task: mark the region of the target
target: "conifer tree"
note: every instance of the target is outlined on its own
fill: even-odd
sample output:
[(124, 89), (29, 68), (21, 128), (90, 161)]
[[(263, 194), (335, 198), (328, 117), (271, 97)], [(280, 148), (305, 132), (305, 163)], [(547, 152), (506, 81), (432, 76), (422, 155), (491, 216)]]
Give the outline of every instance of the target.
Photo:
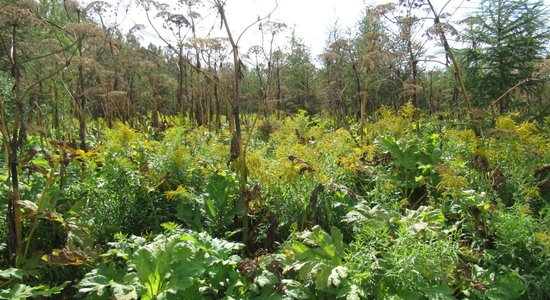
[[(498, 98), (520, 82), (531, 76), (535, 69), (536, 63), (544, 59), (550, 31), (546, 23), (548, 18), (545, 12), (544, 1), (520, 0), (483, 0), (480, 4), (479, 11), (472, 17), (467, 20), (469, 27), (466, 37), (470, 44), (464, 51), (469, 86), (472, 91), (477, 104), (488, 104)], [(501, 114), (510, 107), (511, 97), (503, 97), (499, 104)]]

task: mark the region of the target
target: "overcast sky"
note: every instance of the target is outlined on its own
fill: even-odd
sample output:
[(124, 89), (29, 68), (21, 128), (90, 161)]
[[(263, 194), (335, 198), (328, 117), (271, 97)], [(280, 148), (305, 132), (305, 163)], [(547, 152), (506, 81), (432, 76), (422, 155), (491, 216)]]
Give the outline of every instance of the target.
[[(314, 58), (323, 51), (329, 31), (336, 26), (345, 32), (349, 29), (353, 30), (361, 18), (366, 7), (391, 2), (393, 0), (277, 0), (278, 6), (270, 20), (284, 23), (289, 26), (289, 30), (279, 38), (283, 43), (290, 34), (290, 30), (294, 29), (298, 37), (302, 39), (310, 49)], [(227, 16), (234, 35), (238, 35), (250, 24), (256, 20), (258, 16), (263, 17), (273, 10), (275, 4), (275, 0), (227, 0)], [(466, 13), (476, 7), (478, 0), (451, 0), (445, 11), (451, 13), (456, 13), (452, 20), (457, 21)], [(247, 51), (250, 46), (261, 43), (261, 37), (258, 33), (256, 25), (245, 34), (240, 44), (241, 52)], [(442, 0), (432, 0), (435, 7), (439, 10), (446, 1)], [(205, 21), (202, 26), (211, 27), (212, 21)], [(143, 22), (143, 18), (138, 18), (134, 21)], [(217, 34), (224, 36), (224, 31)], [(462, 9), (455, 11), (460, 5)], [(208, 4), (208, 0), (203, 1)]]
[[(320, 53), (324, 47), (328, 33), (335, 25), (341, 28), (347, 28), (354, 27), (360, 19), (365, 7), (363, 0), (278, 0), (279, 5), (271, 19), (281, 22), (286, 23), (290, 28), (294, 28), (298, 37), (302, 38), (311, 49), (313, 54), (316, 55)], [(256, 11), (268, 12), (274, 5), (274, 1), (264, 0), (230, 0), (228, 3), (228, 17), (239, 15), (238, 22), (235, 26), (244, 27), (247, 22), (253, 21), (258, 13)], [(254, 40), (255, 32), (251, 32), (246, 35), (247, 42)], [(242, 7), (249, 7), (244, 11), (242, 11)], [(271, 7), (268, 7), (267, 3), (271, 3)]]
[[(398, 2), (394, 0), (278, 0), (278, 6), (270, 20), (284, 23), (295, 30), (298, 37), (302, 39), (309, 48), (314, 59), (323, 51), (329, 31), (336, 26), (345, 32), (348, 28), (353, 30), (361, 18), (366, 7), (391, 2)], [(273, 10), (275, 6), (275, 0), (226, 0), (226, 14), (233, 34), (237, 36), (249, 25), (259, 17), (263, 17)], [(451, 22), (457, 22), (476, 9), (480, 0), (451, 0), (445, 8), (444, 12), (452, 14)], [(142, 8), (133, 5), (122, 27), (127, 29), (136, 24), (148, 25)], [(261, 45), (261, 38), (255, 25), (244, 36), (240, 43), (241, 53), (246, 52), (251, 45)], [(219, 29), (219, 20), (215, 21), (216, 13), (210, 9), (210, 15), (206, 15), (203, 9), (203, 15), (205, 19), (200, 25), (206, 32), (217, 22)], [(142, 43), (146, 45), (150, 42), (164, 46), (161, 40), (156, 38), (153, 30), (147, 29), (141, 33)], [(431, 0), (437, 10), (442, 9), (447, 0)], [(290, 29), (278, 38), (282, 44), (290, 34)], [(217, 31), (211, 35), (226, 37), (225, 31)], [(203, 0), (206, 9), (211, 6), (210, 0)], [(164, 0), (164, 2), (173, 5), (177, 0)], [(91, 0), (80, 0), (88, 4)], [(114, 4), (116, 0), (105, 1)], [(550, 0), (545, 0), (548, 4)]]
[[(278, 0), (278, 7), (274, 14), (272, 19), (285, 23), (295, 29), (297, 36), (303, 39), (310, 48), (314, 57), (324, 50), (326, 40), (331, 29), (337, 26), (345, 32), (347, 28), (353, 30), (360, 20), (367, 5), (373, 6), (396, 1), (386, 0)], [(228, 18), (237, 19), (236, 27), (244, 28), (246, 24), (255, 19), (260, 12), (266, 13), (270, 11), (274, 5), (274, 1), (266, 0), (228, 0)], [(452, 0), (446, 11), (453, 13), (458, 6), (462, 4), (463, 9), (457, 12), (459, 18), (466, 12), (477, 6), (478, 0)], [(433, 0), (434, 5), (439, 8), (447, 1), (439, 0)], [(247, 42), (254, 40), (255, 32), (251, 32), (246, 35)], [(455, 14), (455, 21), (459, 19)]]
[[(331, 27), (337, 26), (343, 29), (354, 27), (360, 19), (366, 5), (364, 0), (277, 0), (278, 7), (271, 16), (270, 20), (284, 23), (288, 25), (288, 30), (279, 37), (284, 42), (293, 28), (296, 33), (311, 48), (313, 56), (319, 54), (324, 47), (326, 38)], [(227, 0), (226, 5), (227, 17), (233, 34), (237, 36), (249, 25), (259, 17), (263, 17), (272, 12), (276, 4), (275, 0)], [(141, 7), (133, 5), (128, 16), (124, 21), (123, 28), (128, 29), (137, 24), (148, 24)], [(261, 38), (256, 25), (248, 30), (244, 36), (240, 45), (245, 51), (252, 45), (261, 44)], [(151, 42), (162, 45), (162, 41), (155, 37), (155, 32), (149, 28), (144, 31), (141, 36), (146, 45)], [(215, 12), (211, 11), (211, 15), (202, 16), (207, 18), (200, 24), (206, 32), (213, 26)], [(374, 5), (391, 1), (392, 0), (369, 0), (369, 4)], [(225, 37), (225, 31), (220, 31), (212, 34)], [(176, 0), (160, 0), (168, 4), (174, 4)], [(207, 7), (212, 6), (208, 0), (203, 0)], [(94, 0), (80, 0), (86, 4)], [(105, 1), (114, 4), (116, 0)]]

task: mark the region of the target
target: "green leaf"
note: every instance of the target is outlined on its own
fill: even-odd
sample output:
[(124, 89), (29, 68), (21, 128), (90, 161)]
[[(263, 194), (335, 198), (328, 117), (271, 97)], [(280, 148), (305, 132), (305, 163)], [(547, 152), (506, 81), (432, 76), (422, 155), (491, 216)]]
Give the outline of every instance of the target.
[(354, 284), (350, 285), (346, 285), (339, 289), (339, 291), (337, 295), (336, 294), (336, 298), (344, 298), (347, 300), (358, 300), (366, 298), (365, 294), (362, 289), (358, 286)]
[(206, 194), (204, 198), (204, 201), (208, 209), (209, 213), (212, 218), (216, 218), (218, 214), (218, 211), (222, 211), (227, 204), (229, 196), (231, 189), (234, 185), (234, 178), (231, 176), (224, 176), (217, 174), (213, 174), (209, 179), (208, 183), (205, 190)]
[(342, 257), (345, 255), (346, 247), (345, 243), (343, 241), (343, 235), (341, 231), (336, 227), (331, 227), (331, 240), (334, 246), (335, 250), (335, 254)]
[(39, 289), (42, 287), (34, 287), (28, 286), (24, 284), (15, 284), (12, 288), (5, 290), (0, 290), (0, 298), (3, 299), (11, 299), (15, 300), (20, 299), (26, 299), (32, 297), (33, 297), (33, 292), (37, 290), (35, 289)]
[(409, 300), (413, 300), (422, 299), (422, 294), (418, 293), (420, 292), (412, 291), (401, 291), (394, 295), (398, 297), (398, 299)]
[(77, 285), (80, 293), (89, 294), (95, 295), (99, 297), (107, 297), (109, 294), (109, 288), (114, 284), (118, 282), (122, 283), (124, 279), (124, 270), (118, 270), (113, 262), (108, 264), (100, 264), (97, 268), (86, 274), (82, 281)]
[(54, 294), (59, 294), (66, 286), (66, 285), (71, 282), (67, 281), (62, 284), (62, 285), (50, 288), (44, 285), (36, 286), (32, 287), (24, 284), (16, 284), (8, 290), (0, 290), (0, 299), (12, 299), (14, 300), (41, 297), (50, 297)]
[(276, 276), (272, 273), (266, 270), (263, 270), (261, 274), (255, 278), (255, 282), (261, 287), (273, 285), (277, 284), (278, 280), (277, 276)]
[(214, 203), (214, 201), (213, 199), (209, 197), (205, 197), (204, 200), (204, 202), (208, 210), (207, 211), (210, 215), (211, 218), (216, 218), (217, 216), (217, 208)]
[(450, 287), (446, 286), (442, 286), (441, 285), (437, 286), (434, 286), (427, 288), (423, 290), (424, 294), (428, 299), (445, 300), (452, 300), (456, 298), (453, 295), (453, 291)]
[(332, 269), (330, 274), (328, 278), (328, 286), (332, 285), (335, 287), (339, 287), (342, 281), (342, 279), (346, 278), (348, 274), (348, 269), (342, 266), (338, 266), (333, 269)]
[(490, 299), (516, 299), (523, 295), (526, 289), (525, 284), (522, 278), (515, 272), (510, 272), (503, 275), (498, 276), (494, 282), (488, 290), (487, 289), (486, 296)]
[(18, 279), (22, 279), (23, 275), (23, 271), (21, 269), (13, 268), (8, 268), (10, 269), (2, 270), (0, 272), (0, 278), (6, 279), (13, 278)]
[(283, 281), (284, 289), (286, 294), (293, 299), (313, 299), (312, 295), (310, 295), (307, 289), (300, 282), (293, 280), (284, 279)]
[[(221, 239), (214, 239), (205, 232), (198, 233), (186, 232), (177, 228), (164, 234), (157, 235), (152, 242), (135, 244), (134, 237), (130, 238), (125, 246), (128, 251), (128, 259), (125, 266), (118, 270), (113, 263), (107, 265), (102, 264), (95, 270), (87, 274), (83, 281), (79, 284), (80, 292), (86, 294), (86, 298), (106, 298), (113, 297), (117, 299), (179, 299), (200, 298), (201, 291), (210, 295), (216, 295), (234, 289), (238, 289), (241, 277), (235, 267), (241, 259), (232, 252), (242, 248), (243, 244), (228, 242)], [(111, 245), (119, 248), (116, 242)]]
[(119, 300), (127, 300), (138, 299), (140, 294), (142, 294), (142, 292), (138, 292), (139, 288), (140, 287), (133, 284), (124, 284), (112, 283), (112, 293), (113, 297)]

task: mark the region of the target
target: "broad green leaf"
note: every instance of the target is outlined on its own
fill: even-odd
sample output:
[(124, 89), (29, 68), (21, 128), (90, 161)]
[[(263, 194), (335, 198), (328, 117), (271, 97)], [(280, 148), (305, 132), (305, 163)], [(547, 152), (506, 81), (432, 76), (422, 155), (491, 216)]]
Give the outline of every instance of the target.
[(9, 289), (0, 290), (0, 299), (6, 299), (15, 300), (32, 298), (41, 297), (50, 297), (54, 294), (59, 294), (66, 286), (69, 282), (68, 281), (57, 287), (49, 288), (48, 286), (42, 285), (32, 287), (24, 284), (16, 284)]
[(285, 293), (293, 299), (311, 299), (310, 295), (307, 289), (300, 282), (293, 280), (284, 279), (283, 282)]
[(124, 284), (112, 283), (111, 288), (113, 297), (114, 297), (119, 300), (129, 300), (138, 299), (141, 293), (142, 292), (138, 293), (139, 286), (137, 286), (133, 284)]
[(212, 218), (216, 218), (219, 212), (221, 213), (227, 204), (227, 203), (231, 189), (234, 185), (234, 179), (230, 176), (224, 176), (217, 174), (215, 174), (210, 177), (207, 185), (205, 190), (206, 194), (204, 198), (205, 203)]
[(0, 298), (3, 299), (12, 299), (14, 300), (31, 298), (34, 294), (32, 293), (36, 291), (36, 289), (40, 289), (42, 287), (31, 287), (24, 284), (15, 284), (14, 286), (9, 289), (1, 290), (0, 291)]
[(435, 286), (424, 289), (422, 291), (424, 294), (428, 299), (443, 300), (452, 300), (456, 298), (453, 295), (453, 291), (450, 287), (446, 286), (444, 286), (438, 285), (440, 286)]
[(6, 279), (13, 278), (18, 279), (22, 279), (23, 277), (23, 270), (15, 268), (8, 268), (10, 269), (2, 270), (0, 272), (0, 278)]
[(358, 300), (366, 298), (365, 294), (362, 289), (358, 286), (354, 284), (350, 285), (346, 285), (340, 288), (337, 295), (336, 294), (336, 298), (340, 299), (344, 298), (347, 300)]
[(277, 284), (278, 281), (277, 276), (276, 276), (272, 273), (266, 270), (263, 270), (261, 274), (255, 278), (255, 282), (261, 287), (267, 286), (269, 285), (273, 285)]
[(489, 299), (516, 299), (523, 295), (525, 291), (525, 284), (523, 280), (517, 273), (513, 272), (509, 272), (509, 273), (502, 275), (496, 277), (496, 279), (489, 289), (487, 290), (486, 295)]
[(332, 269), (330, 274), (328, 278), (328, 283), (329, 287), (331, 285), (335, 287), (339, 287), (343, 279), (345, 279), (348, 275), (348, 269), (342, 266), (338, 266), (333, 269)]
[(341, 231), (336, 227), (332, 226), (334, 227), (331, 227), (331, 240), (334, 246), (337, 255), (341, 256), (343, 257), (345, 253), (346, 247), (345, 243), (343, 241), (343, 235)]
[(117, 283), (122, 283), (124, 280), (124, 270), (117, 269), (114, 263), (109, 264), (100, 264), (99, 267), (86, 274), (82, 281), (77, 285), (80, 293), (89, 294), (93, 294), (101, 297), (102, 296), (109, 297), (109, 289), (113, 284)]

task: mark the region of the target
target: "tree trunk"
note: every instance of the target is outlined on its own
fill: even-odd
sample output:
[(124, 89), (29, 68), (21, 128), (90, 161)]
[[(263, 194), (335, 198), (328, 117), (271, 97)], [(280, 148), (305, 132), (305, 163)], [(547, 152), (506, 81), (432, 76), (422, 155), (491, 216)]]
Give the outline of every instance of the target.
[[(78, 93), (77, 91), (78, 99), (78, 111), (79, 127), (80, 149), (87, 151), (86, 140), (86, 136), (87, 126), (85, 118), (86, 98), (84, 94), (84, 76), (83, 67), (79, 65), (78, 70)], [(82, 49), (80, 44), (79, 50), (80, 55)]]
[(245, 153), (243, 148), (242, 141), (240, 118), (240, 109), (241, 105), (240, 90), (241, 68), (241, 63), (239, 57), (238, 46), (232, 36), (224, 10), (224, 4), (218, 0), (215, 0), (216, 5), (228, 36), (229, 41), (232, 47), (234, 68), (234, 96), (232, 108), (234, 123), (234, 129), (231, 147), (231, 153), (230, 161), (235, 161), (235, 168), (237, 173), (240, 177), (240, 182), (242, 194), (241, 197), (241, 201), (245, 208), (242, 217), (242, 239), (245, 244), (247, 243), (250, 237), (248, 215), (248, 204), (246, 201), (245, 196), (247, 188), (247, 173)]
[(215, 75), (214, 92), (215, 101), (216, 119), (216, 128), (221, 128), (221, 112), (220, 101), (218, 85), (219, 85), (219, 79), (217, 75)]
[(277, 59), (276, 74), (276, 78), (277, 96), (277, 103), (280, 103), (280, 110), (283, 111), (285, 110), (285, 104), (282, 98), (281, 86), (280, 71), (280, 65), (278, 60)]
[[(366, 122), (367, 107), (368, 91), (365, 89), (361, 98), (360, 109), (360, 134), (364, 139), (365, 134), (364, 129)], [(364, 142), (368, 141), (365, 138)]]
[[(357, 62), (353, 61), (352, 64), (352, 68), (354, 75), (355, 82), (356, 88), (356, 96), (357, 102), (359, 105), (359, 119), (362, 123), (363, 117), (363, 102), (364, 102), (361, 96), (361, 86), (359, 74), (357, 68)], [(350, 50), (350, 54), (351, 56), (351, 52)]]
[[(465, 103), (467, 107), (469, 115), (472, 128), (477, 136), (482, 136), (481, 126), (479, 126), (476, 122), (470, 98), (465, 86), (465, 84), (461, 72), (460, 67), (454, 56), (453, 52), (451, 48), (443, 31), (440, 29), (438, 32), (440, 36), (442, 42), (447, 55), (451, 59), (453, 66), (456, 80), (458, 81), (459, 86), (464, 98)], [(439, 17), (432, 4), (430, 0), (427, 1), (434, 16), (434, 24), (437, 29), (441, 23)]]
[(185, 95), (184, 82), (185, 73), (184, 64), (183, 49), (184, 48), (180, 47), (178, 53), (178, 81), (177, 100), (180, 107), (180, 110), (182, 117), (185, 117), (185, 100), (184, 93)]
[(7, 216), (10, 250), (18, 257), (21, 253), (22, 231), (21, 217), (19, 207), (20, 193), (18, 181), (18, 149), (20, 145), (20, 130), (23, 111), (23, 101), (21, 91), (21, 80), (20, 69), (17, 52), (19, 51), (16, 36), (17, 30), (17, 26), (12, 26), (12, 60), (13, 66), (12, 73), (15, 80), (14, 90), (15, 94), (15, 111), (14, 122), (12, 130), (12, 138), (10, 142), (9, 157), (10, 173), (12, 189), (12, 195), (8, 203)]
[(434, 113), (433, 96), (433, 74), (430, 70), (429, 75), (429, 91), (428, 102), (430, 114), (432, 114)]
[(133, 121), (132, 117), (133, 113), (133, 107), (136, 100), (136, 93), (134, 85), (134, 73), (132, 72), (129, 77), (128, 86), (128, 93), (127, 114), (127, 120), (128, 118), (130, 124), (133, 124)]
[[(78, 110), (79, 128), (80, 147), (82, 151), (87, 151), (86, 140), (86, 124), (85, 115), (86, 101), (86, 97), (84, 93), (84, 71), (81, 63), (78, 68), (78, 75), (77, 98), (77, 103), (76, 105)], [(82, 39), (79, 39), (77, 47), (78, 54), (81, 58), (83, 55), (83, 46)], [(78, 22), (81, 23), (80, 10), (78, 13)], [(84, 163), (82, 167), (84, 173)]]
[(109, 47), (111, 55), (113, 60), (114, 76), (113, 90), (115, 91), (119, 91), (120, 89), (120, 73), (118, 64), (116, 58), (115, 50), (114, 48), (113, 41), (110, 37), (109, 40)]
[(57, 85), (54, 81), (53, 84), (51, 88), (52, 99), (53, 113), (53, 127), (57, 134), (60, 127), (59, 120), (58, 94), (58, 89)]

